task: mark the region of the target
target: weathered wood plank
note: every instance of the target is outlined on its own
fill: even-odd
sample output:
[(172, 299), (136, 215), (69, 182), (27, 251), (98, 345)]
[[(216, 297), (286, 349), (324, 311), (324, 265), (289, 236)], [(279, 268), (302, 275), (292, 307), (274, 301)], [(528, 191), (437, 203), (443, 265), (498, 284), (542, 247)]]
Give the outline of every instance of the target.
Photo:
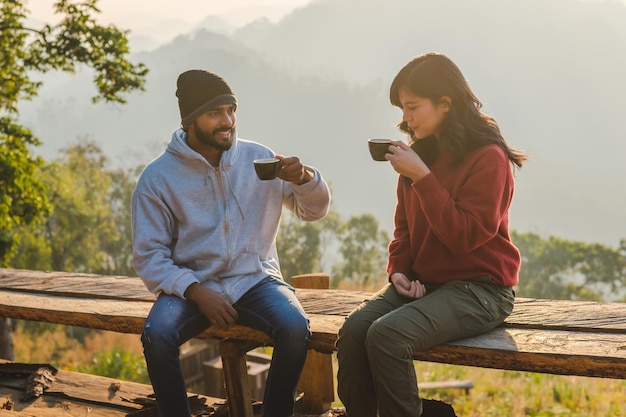
[(0, 269), (0, 288), (27, 292), (44, 293), (77, 297), (94, 298), (112, 298), (154, 301), (155, 296), (147, 290), (140, 278), (123, 276), (110, 276), (90, 274), (59, 272), (51, 272), (9, 269)]
[[(620, 333), (626, 332), (626, 303), (609, 303), (581, 301), (517, 298), (514, 313), (505, 321), (505, 327), (512, 327), (584, 331), (598, 331)], [(0, 269), (0, 289), (68, 296), (75, 298), (94, 298), (154, 301), (154, 296), (147, 291), (138, 277), (110, 276), (61, 272), (48, 272), (8, 269)], [(302, 289), (297, 289), (297, 293), (307, 313), (345, 316), (362, 302), (373, 294), (367, 292), (335, 290), (330, 291)]]
[[(444, 345), (416, 354), (416, 358), (431, 361), (505, 369), (511, 369), (572, 375), (626, 378), (626, 304), (526, 299), (517, 299), (514, 312), (503, 326), (485, 335)], [(126, 333), (140, 333), (153, 300), (138, 278), (120, 277), (104, 277), (86, 274), (50, 273), (0, 269), (0, 316), (80, 326)], [(328, 354), (333, 351), (337, 333), (348, 313), (372, 294), (365, 292), (297, 289), (297, 294), (309, 316), (313, 333), (311, 348)], [(201, 337), (240, 339), (262, 344), (272, 343), (266, 334), (240, 326), (234, 326), (227, 330), (209, 328)]]
[(246, 352), (252, 349), (254, 345), (245, 347), (231, 340), (220, 341), (220, 353), (222, 361), (226, 391), (230, 406), (229, 411), (233, 416), (242, 417), (253, 417), (253, 413), (248, 375), (247, 376)]
[[(84, 295), (90, 298), (109, 298), (132, 299), (151, 301), (155, 298), (145, 288), (139, 277), (107, 276), (61, 272), (48, 272), (8, 269), (0, 269), (0, 288), (74, 296)], [(519, 324), (546, 322), (545, 309), (568, 312), (573, 310), (577, 313), (573, 323), (579, 321), (585, 323), (591, 320), (602, 320), (605, 325), (622, 330), (626, 330), (626, 303), (604, 303), (577, 301), (550, 300), (518, 298), (511, 322)], [(372, 293), (364, 292), (335, 290), (327, 292), (314, 290), (298, 289), (309, 309), (318, 313), (346, 315), (357, 305), (369, 297)], [(562, 323), (561, 317), (550, 321)], [(580, 327), (589, 327), (586, 323)]]
[[(68, 400), (60, 398), (49, 397), (41, 397), (27, 404), (21, 403), (16, 403), (16, 401), (21, 395), (19, 390), (4, 388), (0, 387), (0, 417), (48, 417), (71, 416), (108, 417), (125, 417), (129, 411), (76, 400)], [(7, 400), (14, 404), (12, 410), (1, 409), (2, 406), (7, 406)]]
[[(13, 411), (0, 411), (0, 416), (17, 416), (21, 417), (32, 416), (44, 417), (61, 415), (106, 417), (125, 416), (131, 412), (143, 409), (145, 405), (154, 405), (153, 390), (150, 385), (118, 380), (110, 378), (59, 370), (56, 375), (52, 386), (45, 391), (43, 396), (31, 401), (21, 402), (22, 393), (25, 377), (19, 378), (0, 374), (0, 403), (13, 402)], [(199, 401), (204, 403), (209, 407), (215, 404), (224, 403), (223, 399), (204, 396), (198, 396)], [(0, 358), (0, 363), (8, 363)]]
[[(125, 301), (101, 299), (76, 299), (69, 297), (64, 297), (16, 292), (0, 290), (0, 316), (10, 317), (19, 319), (63, 324), (126, 333), (141, 334), (146, 316), (152, 304), (142, 301)], [(337, 332), (344, 320), (344, 316), (330, 316), (315, 314), (309, 316), (314, 334), (312, 340), (314, 346), (319, 345), (319, 350), (333, 352)], [(264, 333), (242, 326), (233, 326), (227, 330), (215, 328), (209, 328), (203, 333), (203, 337), (226, 338), (249, 340), (263, 344), (269, 343), (269, 337)]]
[(98, 299), (77, 298), (0, 290), (0, 316), (26, 320), (47, 322), (127, 333), (141, 333), (146, 316), (152, 304), (142, 301), (126, 301)]
[[(490, 333), (440, 346), (415, 355), (416, 359), (429, 361), (504, 369), (511, 369), (569, 375), (596, 376), (615, 378), (626, 378), (626, 333), (620, 334), (513, 328), (498, 328)], [(83, 326), (99, 329), (131, 333), (140, 333), (150, 304), (142, 301), (91, 300), (85, 299), (73, 301), (63, 297), (56, 297), (0, 291), (0, 315)], [(319, 351), (328, 353), (333, 351), (337, 333), (345, 317), (310, 314), (311, 327), (314, 334), (311, 341), (311, 347)], [(233, 326), (230, 330), (209, 329), (203, 333), (203, 337), (231, 338), (269, 344), (270, 340), (265, 334), (242, 326)]]
[(522, 298), (516, 298), (514, 311), (506, 322), (506, 326), (513, 327), (523, 327), (542, 328), (559, 330), (598, 331), (616, 333), (626, 333), (626, 303), (565, 300), (557, 300)]
[[(310, 414), (321, 414), (330, 408), (335, 396), (334, 391), (334, 373), (331, 355), (318, 352), (314, 350), (308, 350), (306, 360), (301, 375), (298, 389), (305, 394), (297, 404), (298, 411)], [(325, 274), (306, 274), (292, 277), (291, 284), (297, 289), (302, 288), (320, 290), (324, 290), (329, 289), (330, 281), (329, 275)]]
[(546, 373), (554, 374), (626, 379), (626, 334), (613, 334), (601, 333), (534, 330), (505, 328), (501, 327), (482, 335), (453, 342), (435, 347), (426, 351), (414, 353), (414, 358), (420, 360), (478, 367)]

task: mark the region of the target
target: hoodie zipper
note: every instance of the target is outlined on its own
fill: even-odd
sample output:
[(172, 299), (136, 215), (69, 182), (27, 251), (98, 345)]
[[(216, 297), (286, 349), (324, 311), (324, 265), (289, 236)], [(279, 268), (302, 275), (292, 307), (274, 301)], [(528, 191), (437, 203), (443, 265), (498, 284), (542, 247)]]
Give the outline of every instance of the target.
[[(226, 265), (230, 264), (231, 258), (231, 248), (229, 236), (230, 228), (227, 199), (222, 177), (221, 172), (219, 166), (214, 168), (215, 170), (217, 181), (223, 204), (224, 218), (224, 234), (226, 245)], [(216, 281), (221, 288), (225, 296), (231, 305), (232, 304), (232, 300), (230, 296), (225, 287), (219, 278), (217, 278)]]

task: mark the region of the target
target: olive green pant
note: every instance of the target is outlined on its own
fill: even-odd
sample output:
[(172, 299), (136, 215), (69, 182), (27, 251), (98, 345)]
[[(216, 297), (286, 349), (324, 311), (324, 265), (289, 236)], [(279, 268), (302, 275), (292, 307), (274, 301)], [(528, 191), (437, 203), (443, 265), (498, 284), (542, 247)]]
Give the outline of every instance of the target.
[(338, 369), (338, 394), (345, 407), (349, 417), (421, 417), (422, 408), (412, 356), (414, 352), (421, 351), (449, 341), (472, 336), (486, 332), (498, 326), (511, 313), (514, 303), (514, 292), (512, 288), (497, 286), (489, 276), (470, 280), (453, 281), (437, 287), (427, 287), (427, 294), (421, 299), (408, 299), (398, 295), (393, 284), (388, 284), (349, 315), (339, 332), (337, 343)]

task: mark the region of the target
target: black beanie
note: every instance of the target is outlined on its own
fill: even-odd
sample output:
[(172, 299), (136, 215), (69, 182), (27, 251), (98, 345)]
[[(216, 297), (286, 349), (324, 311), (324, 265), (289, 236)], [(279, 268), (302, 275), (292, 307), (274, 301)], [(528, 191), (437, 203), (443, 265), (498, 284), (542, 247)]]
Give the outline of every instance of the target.
[(236, 106), (237, 101), (229, 84), (220, 75), (203, 70), (189, 70), (179, 75), (177, 82), (177, 88), (176, 95), (178, 99), (181, 118), (181, 125), (185, 129), (195, 121), (195, 119), (208, 110), (224, 105), (232, 104)]

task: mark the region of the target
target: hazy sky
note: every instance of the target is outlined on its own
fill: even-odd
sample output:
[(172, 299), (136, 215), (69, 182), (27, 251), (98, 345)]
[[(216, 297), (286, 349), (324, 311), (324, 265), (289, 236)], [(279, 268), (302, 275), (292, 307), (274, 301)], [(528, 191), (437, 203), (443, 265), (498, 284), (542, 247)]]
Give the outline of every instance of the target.
[[(98, 5), (102, 13), (99, 20), (103, 23), (116, 23), (125, 22), (132, 19), (137, 15), (154, 16), (184, 20), (192, 23), (196, 23), (209, 15), (234, 15), (238, 10), (242, 12), (242, 19), (247, 21), (251, 20), (248, 13), (258, 13), (258, 17), (264, 16), (274, 20), (278, 19), (293, 9), (308, 4), (312, 0), (174, 0), (99, 0)], [(53, 5), (56, 0), (29, 0), (27, 6), (32, 13), (31, 18), (48, 22), (54, 21)], [(243, 13), (245, 8), (247, 13)]]

